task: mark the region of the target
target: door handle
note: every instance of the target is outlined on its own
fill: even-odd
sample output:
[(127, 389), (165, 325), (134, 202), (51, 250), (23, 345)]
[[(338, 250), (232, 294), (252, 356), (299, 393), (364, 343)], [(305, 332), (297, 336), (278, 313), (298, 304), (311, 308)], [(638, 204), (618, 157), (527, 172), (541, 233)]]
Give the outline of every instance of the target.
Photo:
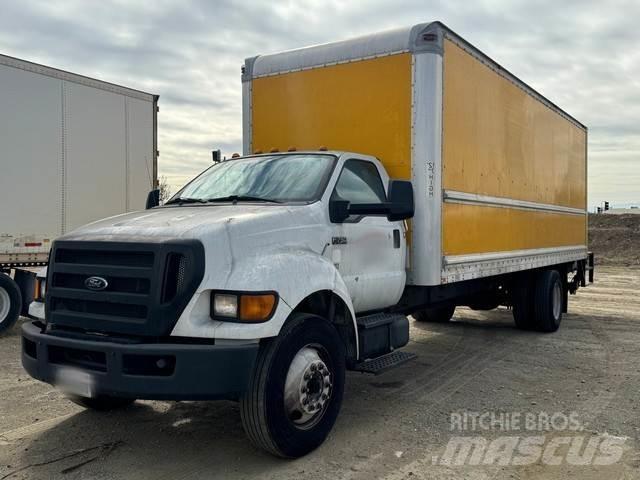
[(393, 245), (394, 249), (396, 249), (400, 248), (400, 230), (398, 229), (394, 229), (393, 232)]

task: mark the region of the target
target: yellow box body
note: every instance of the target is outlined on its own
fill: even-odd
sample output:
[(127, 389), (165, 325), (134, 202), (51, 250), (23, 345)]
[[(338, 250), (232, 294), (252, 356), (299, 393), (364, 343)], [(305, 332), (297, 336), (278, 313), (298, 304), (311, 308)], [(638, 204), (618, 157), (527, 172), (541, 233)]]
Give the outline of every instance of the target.
[[(445, 40), (444, 57), (443, 162), (443, 189), (575, 208), (586, 209), (586, 132), (539, 101), (449, 40)], [(576, 245), (586, 245), (586, 215), (555, 213), (445, 203), (443, 215), (443, 251), (445, 255), (452, 255)]]
[(253, 124), (253, 151), (269, 152), (273, 149), (284, 151), (291, 147), (301, 150), (316, 150), (322, 146), (334, 150), (350, 151), (375, 156), (383, 162), (391, 178), (411, 179), (411, 54), (405, 53), (396, 55), (260, 78), (253, 80), (252, 106)]
[(411, 248), (409, 283), (429, 285), (474, 278), (575, 260), (586, 257), (586, 128), (444, 26), (437, 22), (417, 25), (408, 30), (377, 34), (368, 37), (249, 59), (247, 66), (258, 61), (258, 73), (243, 77), (243, 94), (245, 154), (261, 151), (316, 150), (321, 147), (375, 156), (383, 163), (391, 178), (413, 180), (416, 209), (409, 237)]

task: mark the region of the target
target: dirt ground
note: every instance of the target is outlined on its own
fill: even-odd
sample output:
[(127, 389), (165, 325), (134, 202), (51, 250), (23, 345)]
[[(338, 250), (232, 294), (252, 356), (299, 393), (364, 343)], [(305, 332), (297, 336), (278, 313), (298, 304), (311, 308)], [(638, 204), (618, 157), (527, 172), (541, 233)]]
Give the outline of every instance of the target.
[[(0, 340), (0, 479), (43, 478), (139, 479), (228, 478), (318, 479), (527, 478), (640, 478), (640, 422), (638, 406), (640, 387), (640, 297), (640, 269), (606, 266), (597, 271), (596, 282), (570, 299), (570, 310), (557, 334), (542, 334), (515, 330), (509, 309), (481, 312), (459, 308), (452, 323), (441, 325), (412, 323), (410, 350), (418, 355), (416, 360), (376, 377), (357, 373), (348, 374), (344, 405), (335, 427), (325, 444), (307, 457), (293, 461), (277, 459), (254, 449), (243, 435), (237, 404), (230, 402), (163, 402), (141, 401), (122, 411), (107, 413), (87, 412), (72, 404), (51, 387), (31, 379), (21, 368), (19, 328)], [(487, 452), (479, 458), (447, 457), (447, 444), (462, 436), (471, 436), (498, 448), (505, 439), (542, 438), (545, 454), (555, 439), (561, 444), (555, 454), (533, 456), (528, 465), (518, 465), (512, 456), (492, 456)], [(489, 412), (535, 418), (534, 427), (478, 429), (462, 428), (451, 419), (464, 414)], [(620, 447), (608, 450), (601, 442), (599, 454), (609, 453), (607, 465), (578, 466), (562, 441), (584, 438), (583, 453), (588, 440), (614, 439)], [(553, 415), (572, 416), (580, 430), (575, 431), (538, 421)]]
[(589, 248), (594, 252), (597, 263), (605, 265), (640, 266), (640, 214), (626, 214), (622, 215), (612, 214), (590, 214), (589, 219)]

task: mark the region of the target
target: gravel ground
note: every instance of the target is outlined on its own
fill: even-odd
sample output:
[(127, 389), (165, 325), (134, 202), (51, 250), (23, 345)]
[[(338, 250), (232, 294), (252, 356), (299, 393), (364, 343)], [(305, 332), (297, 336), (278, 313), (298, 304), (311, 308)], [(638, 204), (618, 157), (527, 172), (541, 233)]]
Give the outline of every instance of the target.
[[(103, 414), (81, 410), (49, 386), (32, 380), (20, 367), (18, 328), (0, 340), (0, 480), (28, 478), (154, 479), (211, 478), (335, 479), (510, 478), (640, 478), (638, 395), (640, 388), (640, 297), (640, 269), (602, 267), (597, 272), (596, 283), (570, 298), (570, 313), (564, 317), (560, 332), (548, 335), (514, 330), (510, 311), (503, 309), (483, 313), (459, 308), (452, 323), (444, 325), (423, 325), (413, 322), (409, 350), (418, 354), (418, 359), (377, 377), (354, 373), (348, 375), (344, 406), (335, 428), (325, 444), (307, 457), (294, 461), (279, 460), (252, 448), (244, 436), (235, 402), (140, 402), (122, 411)], [(466, 412), (469, 419), (475, 414), (509, 415), (511, 425), (502, 432), (496, 422), (491, 430), (464, 428), (451, 422)], [(447, 444), (458, 437), (474, 438), (487, 447), (477, 456), (447, 457)], [(508, 445), (541, 437), (543, 455), (533, 454), (522, 466)], [(570, 417), (580, 430), (565, 429), (562, 420)], [(554, 415), (559, 424), (548, 426), (543, 420)], [(523, 425), (526, 418), (535, 418), (536, 427)], [(580, 453), (589, 465), (577, 465)], [(577, 443), (578, 450), (571, 453), (569, 442)]]

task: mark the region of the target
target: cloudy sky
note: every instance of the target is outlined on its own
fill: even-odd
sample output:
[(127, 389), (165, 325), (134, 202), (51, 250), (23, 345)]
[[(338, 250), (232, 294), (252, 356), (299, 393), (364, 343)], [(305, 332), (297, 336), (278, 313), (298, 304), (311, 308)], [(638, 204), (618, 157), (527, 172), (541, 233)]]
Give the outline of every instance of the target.
[(453, 1), (406, 0), (382, 1), (301, 0), (297, 1), (259, 0), (50, 1), (0, 0), (0, 52), (160, 95), (159, 138), (159, 169), (175, 189), (210, 164), (210, 150), (220, 147), (225, 155), (241, 150), (241, 98), (240, 67), (245, 57), (340, 39), (375, 31), (439, 19), (589, 126), (589, 203), (591, 207), (606, 199), (615, 205), (640, 204), (640, 1), (516, 0)]

